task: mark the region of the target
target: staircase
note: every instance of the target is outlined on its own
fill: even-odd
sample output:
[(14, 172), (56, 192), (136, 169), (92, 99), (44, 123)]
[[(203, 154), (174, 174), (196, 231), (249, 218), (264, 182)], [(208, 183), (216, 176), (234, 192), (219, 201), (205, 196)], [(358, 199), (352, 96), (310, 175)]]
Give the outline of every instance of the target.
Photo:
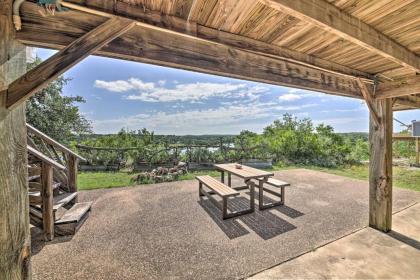
[(78, 160), (85, 160), (85, 159), (33, 127), (27, 124), (28, 138), (27, 136), (28, 148), (28, 169), (29, 201), (30, 221), (32, 225), (42, 228), (44, 233), (44, 240), (51, 241), (58, 235), (70, 235), (75, 234), (87, 218), (91, 208), (92, 202), (78, 202), (77, 183), (77, 176)]

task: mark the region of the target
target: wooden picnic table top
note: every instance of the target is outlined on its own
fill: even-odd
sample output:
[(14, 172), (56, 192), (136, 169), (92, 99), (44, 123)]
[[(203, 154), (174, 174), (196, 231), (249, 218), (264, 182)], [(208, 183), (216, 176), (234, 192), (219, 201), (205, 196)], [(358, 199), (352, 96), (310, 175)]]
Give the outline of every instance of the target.
[(246, 180), (249, 179), (253, 179), (257, 178), (274, 176), (274, 173), (254, 168), (244, 165), (243, 164), (241, 169), (237, 168), (235, 163), (229, 163), (227, 164), (218, 164), (214, 165), (216, 169), (230, 173), (231, 173)]

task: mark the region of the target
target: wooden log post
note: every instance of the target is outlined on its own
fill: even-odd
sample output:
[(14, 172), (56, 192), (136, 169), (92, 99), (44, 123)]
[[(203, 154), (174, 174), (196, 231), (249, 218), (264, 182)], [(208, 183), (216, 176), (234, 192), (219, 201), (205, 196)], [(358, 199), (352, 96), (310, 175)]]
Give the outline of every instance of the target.
[(44, 162), (42, 163), (41, 178), (41, 182), (42, 186), (41, 190), (42, 204), (42, 209), (43, 227), (44, 237), (45, 241), (51, 241), (54, 237), (54, 225), (53, 202), (53, 168), (51, 164)]
[(392, 217), (392, 136), (393, 124), (392, 99), (387, 99), (383, 100), (376, 100), (372, 102), (379, 121), (378, 126), (374, 117), (370, 116), (370, 130), (369, 134), (370, 150), (369, 181), (369, 225), (374, 228), (386, 232), (391, 231)]
[[(12, 110), (6, 110), (6, 96), (0, 93), (0, 279), (4, 280), (19, 279), (30, 279), (30, 239), (27, 170), (26, 131), (25, 126), (25, 103)], [(0, 92), (4, 89), (14, 80), (26, 72), (26, 48), (15, 41), (15, 36), (12, 21), (12, 0), (0, 0)]]
[(78, 159), (76, 156), (72, 155), (68, 155), (68, 162), (67, 166), (68, 172), (68, 184), (70, 192), (77, 192), (77, 181), (78, 163)]

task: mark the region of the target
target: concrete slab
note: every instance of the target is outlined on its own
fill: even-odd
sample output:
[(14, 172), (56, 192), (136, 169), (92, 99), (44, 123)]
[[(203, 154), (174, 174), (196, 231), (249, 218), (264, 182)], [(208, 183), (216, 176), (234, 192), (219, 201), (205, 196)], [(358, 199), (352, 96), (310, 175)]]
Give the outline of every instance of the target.
[(258, 274), (248, 279), (258, 280), (262, 279), (266, 280), (277, 279), (420, 279), (420, 204), (417, 204), (393, 215), (393, 231), (387, 234), (375, 230), (371, 228), (366, 228), (333, 242), (314, 251), (301, 256)]
[[(72, 237), (58, 238), (48, 244), (40, 241), (39, 231), (33, 230), (33, 252), (32, 265), (35, 279), (177, 279), (228, 279), (243, 278), (302, 254), (359, 229), (367, 224), (368, 214), (368, 188), (366, 182), (309, 170), (299, 169), (276, 172), (275, 177), (292, 184), (287, 193), (286, 205), (269, 210), (260, 211), (230, 220), (222, 220), (220, 211), (209, 202), (198, 198), (198, 186), (194, 180), (141, 186), (81, 192), (80, 201), (94, 200), (90, 216), (77, 234)], [(394, 210), (399, 210), (420, 200), (420, 193), (401, 189), (394, 189)], [(246, 191), (230, 201), (231, 210), (248, 206), (249, 198)], [(242, 183), (234, 180), (234, 186)]]

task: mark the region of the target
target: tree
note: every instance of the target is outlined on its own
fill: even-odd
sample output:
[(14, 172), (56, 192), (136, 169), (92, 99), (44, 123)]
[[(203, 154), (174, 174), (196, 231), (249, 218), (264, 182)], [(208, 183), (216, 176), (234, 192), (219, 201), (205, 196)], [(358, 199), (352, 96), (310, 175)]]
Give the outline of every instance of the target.
[[(40, 130), (59, 142), (67, 142), (73, 137), (92, 132), (91, 123), (83, 116), (82, 116), (76, 103), (83, 103), (86, 101), (80, 96), (63, 96), (63, 87), (71, 80), (60, 76), (49, 84), (46, 88), (38, 92), (28, 100), (26, 107), (26, 118), (28, 123)], [(41, 59), (37, 57), (34, 62), (28, 64), (28, 69), (32, 69), (37, 65), (41, 63)]]

